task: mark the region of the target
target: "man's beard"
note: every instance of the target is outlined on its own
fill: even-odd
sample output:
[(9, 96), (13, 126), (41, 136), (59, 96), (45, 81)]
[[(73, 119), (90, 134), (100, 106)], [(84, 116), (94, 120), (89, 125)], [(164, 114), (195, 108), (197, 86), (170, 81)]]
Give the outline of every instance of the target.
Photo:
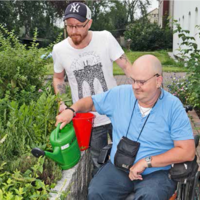
[(74, 44), (74, 45), (78, 45), (81, 44), (81, 43), (86, 37), (88, 33), (83, 34), (85, 35), (77, 34), (72, 34), (68, 36), (72, 39), (72, 40)]

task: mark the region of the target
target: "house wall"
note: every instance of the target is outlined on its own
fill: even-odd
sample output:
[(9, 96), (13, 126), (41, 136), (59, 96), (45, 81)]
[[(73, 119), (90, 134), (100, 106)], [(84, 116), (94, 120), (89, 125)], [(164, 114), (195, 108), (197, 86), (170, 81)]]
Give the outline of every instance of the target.
[[(190, 32), (190, 36), (196, 37), (195, 38), (198, 45), (198, 48), (200, 48), (200, 40), (198, 35), (196, 34), (199, 32), (195, 27), (196, 25), (200, 25), (200, 1), (196, 1), (192, 0), (193, 1), (185, 0), (186, 1), (175, 0), (174, 3), (174, 19), (178, 21), (181, 26), (184, 30), (189, 30)], [(178, 38), (178, 34), (176, 32), (173, 37), (173, 53), (174, 55), (178, 55), (179, 51), (178, 53), (179, 44), (181, 43), (181, 39)]]
[(169, 15), (170, 19), (169, 21), (169, 25), (172, 29), (173, 24), (174, 10), (174, 0), (171, 0), (169, 3)]
[(155, 9), (148, 13), (147, 17), (151, 23), (158, 23), (158, 8)]
[(163, 0), (159, 0), (158, 13), (158, 25), (161, 27), (163, 27)]

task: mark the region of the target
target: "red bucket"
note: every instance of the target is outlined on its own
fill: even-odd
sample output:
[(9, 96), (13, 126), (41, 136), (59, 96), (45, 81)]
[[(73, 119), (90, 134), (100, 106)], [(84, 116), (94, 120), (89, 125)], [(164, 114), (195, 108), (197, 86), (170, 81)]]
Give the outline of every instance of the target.
[(94, 120), (95, 115), (91, 113), (76, 113), (76, 115), (73, 119), (73, 124), (75, 131), (76, 135), (80, 150), (82, 151), (88, 149), (89, 147), (90, 140), (92, 128), (93, 122), (93, 118)]

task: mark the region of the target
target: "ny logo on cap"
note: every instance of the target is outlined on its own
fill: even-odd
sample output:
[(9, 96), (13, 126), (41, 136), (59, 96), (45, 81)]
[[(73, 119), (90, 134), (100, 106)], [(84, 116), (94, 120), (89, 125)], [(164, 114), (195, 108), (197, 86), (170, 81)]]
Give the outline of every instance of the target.
[(79, 10), (80, 6), (77, 2), (77, 4), (73, 3), (71, 6), (70, 12), (73, 11), (71, 12), (75, 12), (79, 13)]

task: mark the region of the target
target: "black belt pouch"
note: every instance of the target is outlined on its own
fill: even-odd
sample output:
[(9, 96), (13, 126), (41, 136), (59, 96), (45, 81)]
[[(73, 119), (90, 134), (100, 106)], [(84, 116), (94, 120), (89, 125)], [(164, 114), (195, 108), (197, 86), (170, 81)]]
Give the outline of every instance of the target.
[(115, 166), (122, 170), (127, 172), (133, 164), (135, 160), (136, 156), (140, 146), (140, 143), (135, 141), (133, 141), (129, 139), (128, 138), (123, 136), (120, 141), (118, 145), (117, 146), (117, 150), (114, 158), (114, 162)]

